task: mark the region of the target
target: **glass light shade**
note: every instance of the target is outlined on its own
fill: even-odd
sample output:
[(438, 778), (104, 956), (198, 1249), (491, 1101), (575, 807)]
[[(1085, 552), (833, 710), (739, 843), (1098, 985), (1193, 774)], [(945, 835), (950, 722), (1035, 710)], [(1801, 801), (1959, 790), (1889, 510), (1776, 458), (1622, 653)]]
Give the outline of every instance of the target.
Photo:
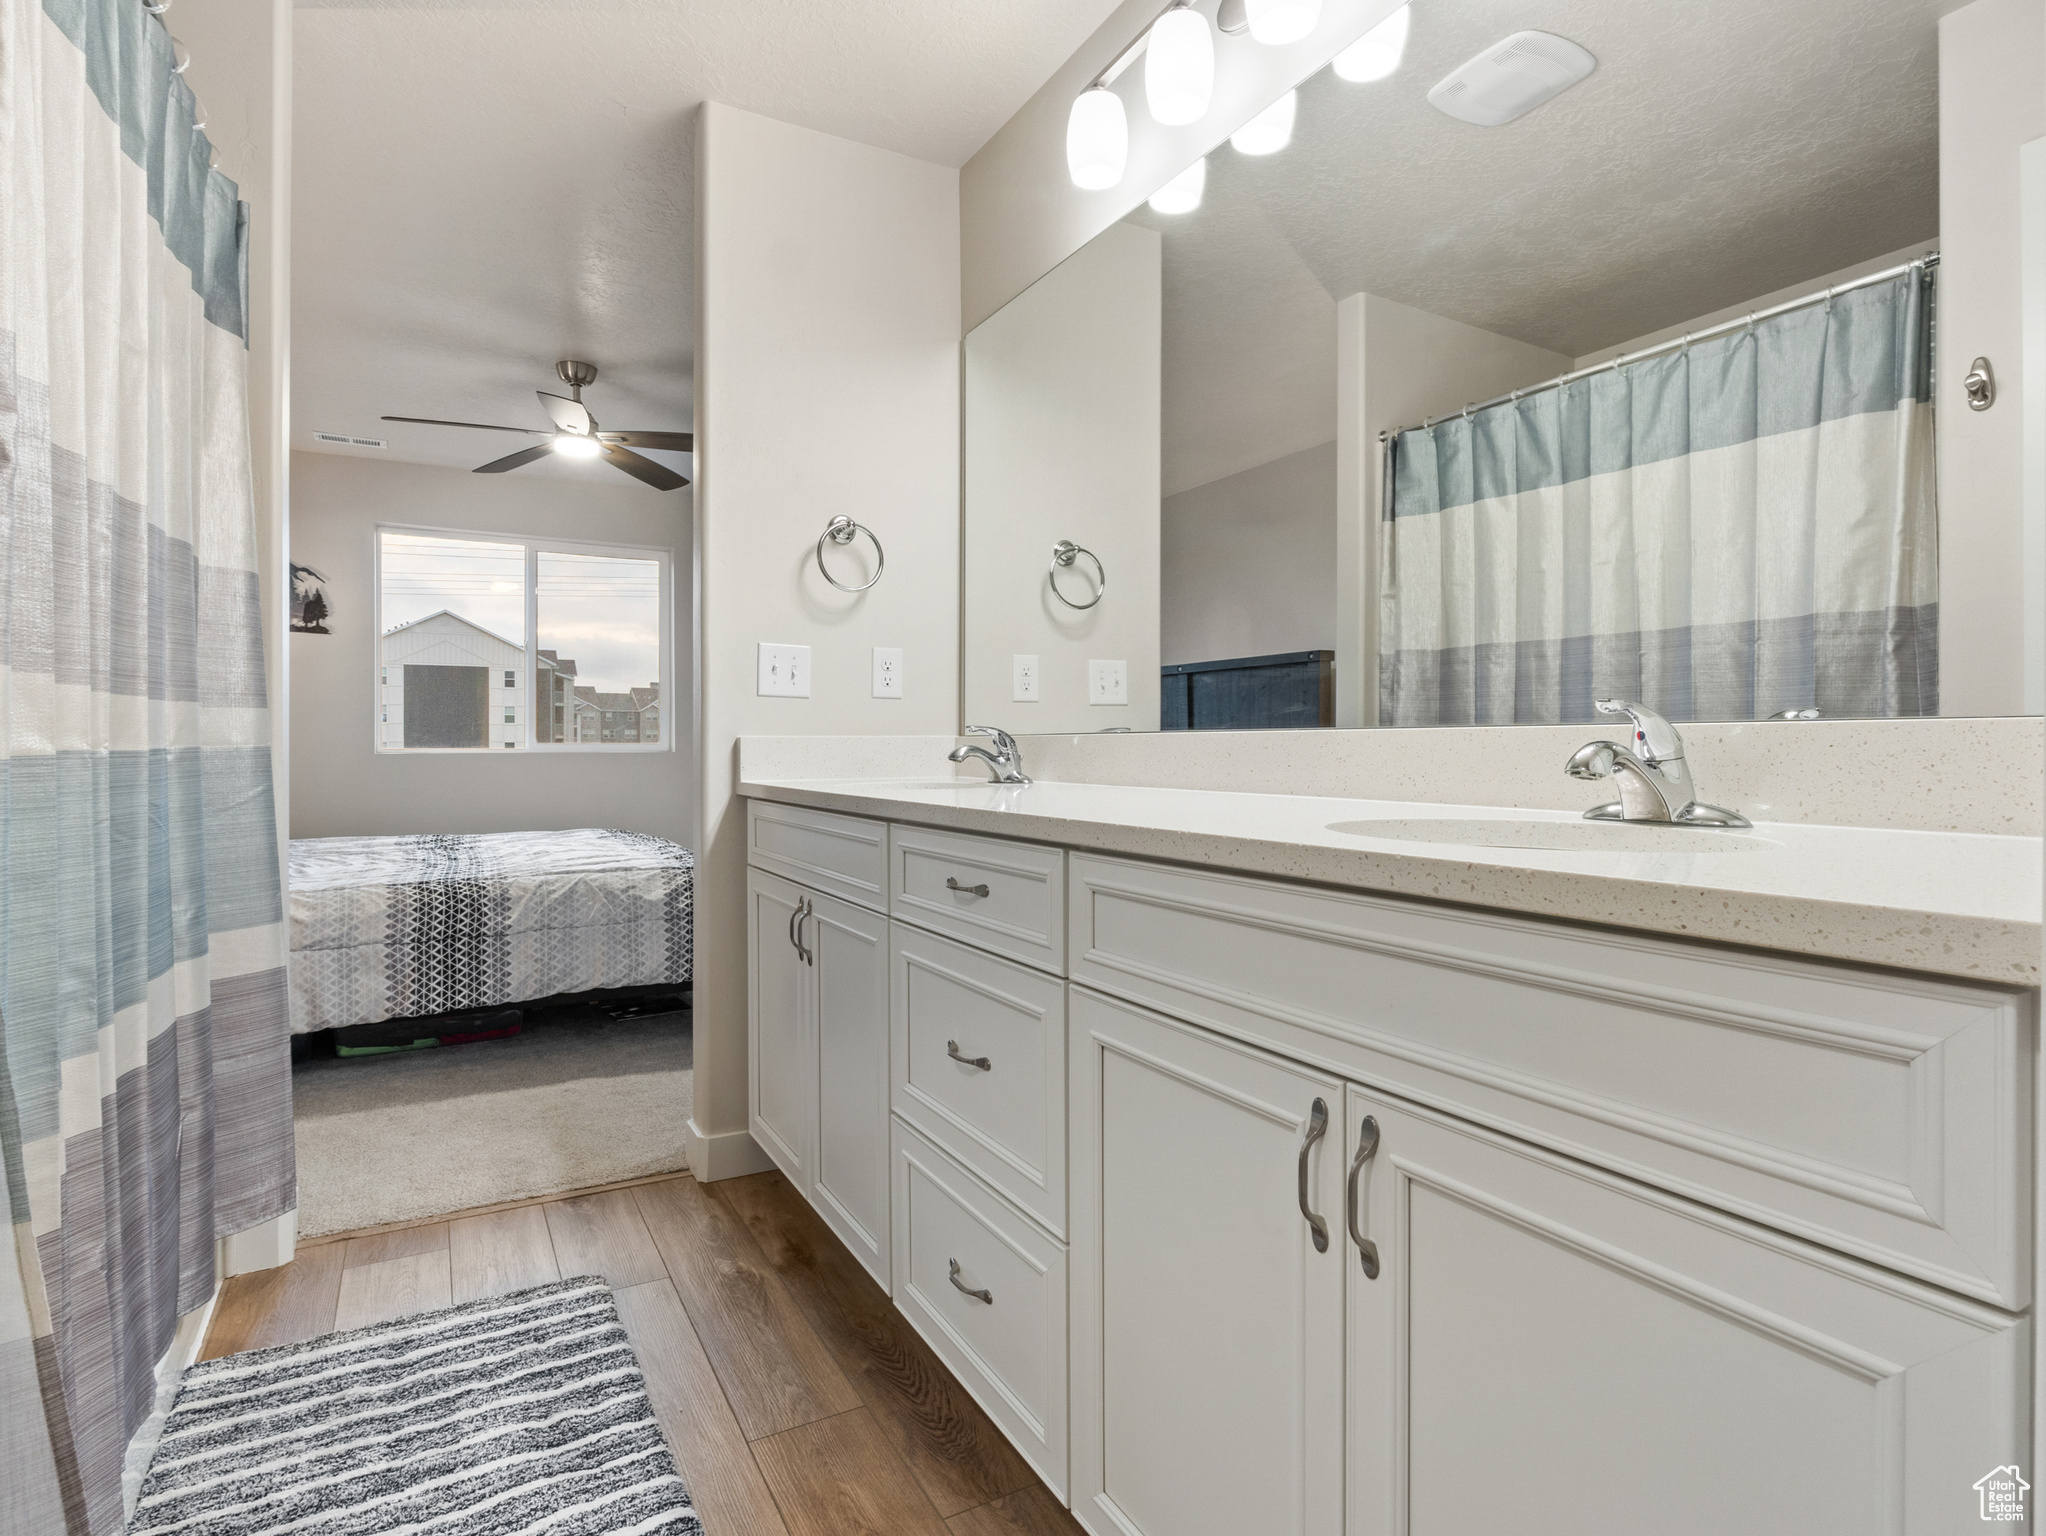
[(552, 446), (555, 452), (563, 456), (573, 458), (595, 458), (601, 453), (601, 444), (593, 437), (564, 433), (553, 438)]
[(1249, 155), (1267, 155), (1285, 148), (1291, 141), (1297, 106), (1297, 92), (1290, 91), (1245, 124), (1231, 136), (1230, 142), (1239, 152)]
[(1145, 59), (1145, 90), (1151, 116), (1162, 125), (1190, 124), (1206, 115), (1212, 96), (1215, 66), (1213, 37), (1207, 17), (1185, 5), (1165, 12), (1149, 31)]
[(1148, 199), (1150, 208), (1161, 214), (1180, 214), (1193, 211), (1200, 206), (1204, 191), (1206, 161), (1202, 157), (1161, 187)]
[(1246, 0), (1246, 13), (1250, 34), (1258, 42), (1269, 45), (1289, 44), (1304, 38), (1313, 31), (1320, 18), (1321, 0)]
[(1126, 166), (1129, 138), (1126, 112), (1120, 97), (1110, 90), (1096, 86), (1076, 97), (1069, 116), (1067, 147), (1069, 174), (1074, 184), (1082, 189), (1099, 190), (1115, 187), (1122, 180)]
[(1410, 6), (1404, 6), (1377, 24), (1361, 38), (1336, 55), (1332, 67), (1339, 78), (1356, 83), (1370, 82), (1386, 78), (1396, 71), (1401, 61), (1410, 26)]

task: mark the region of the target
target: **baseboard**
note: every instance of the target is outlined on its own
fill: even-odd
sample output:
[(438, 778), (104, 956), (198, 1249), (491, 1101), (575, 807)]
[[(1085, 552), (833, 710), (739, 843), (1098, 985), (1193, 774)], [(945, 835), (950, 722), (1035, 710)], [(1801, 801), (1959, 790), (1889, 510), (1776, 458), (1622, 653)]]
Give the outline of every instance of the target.
[(223, 1278), (282, 1266), (292, 1262), (296, 1247), (298, 1214), (295, 1208), (270, 1221), (224, 1238), (221, 1249), (221, 1274)]
[(704, 1133), (692, 1117), (686, 1125), (690, 1171), (698, 1182), (712, 1182), (766, 1171), (775, 1166), (746, 1130), (741, 1130), (711, 1135)]

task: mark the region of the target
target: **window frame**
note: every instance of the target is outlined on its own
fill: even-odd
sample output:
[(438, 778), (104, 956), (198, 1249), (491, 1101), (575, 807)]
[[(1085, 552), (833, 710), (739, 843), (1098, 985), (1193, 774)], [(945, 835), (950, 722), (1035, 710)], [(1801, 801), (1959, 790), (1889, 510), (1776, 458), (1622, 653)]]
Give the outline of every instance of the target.
[[(370, 727), (373, 754), (394, 756), (451, 755), (474, 757), (503, 750), (504, 725), (492, 718), (485, 745), (476, 747), (407, 747), (384, 742), (385, 668), (381, 644), (385, 631), (382, 610), (382, 538), (388, 533), (522, 547), (524, 575), (524, 687), (537, 688), (538, 636), (538, 558), (541, 552), (652, 560), (658, 569), (657, 707), (668, 721), (674, 662), (674, 588), (672, 551), (665, 548), (406, 523), (379, 521), (371, 529), (371, 580), (372, 646)], [(540, 705), (531, 691), (521, 718), (513, 727), (521, 755), (651, 753), (676, 751), (672, 729), (658, 742), (540, 742), (534, 734)], [(503, 689), (490, 689), (485, 694), (501, 696)]]

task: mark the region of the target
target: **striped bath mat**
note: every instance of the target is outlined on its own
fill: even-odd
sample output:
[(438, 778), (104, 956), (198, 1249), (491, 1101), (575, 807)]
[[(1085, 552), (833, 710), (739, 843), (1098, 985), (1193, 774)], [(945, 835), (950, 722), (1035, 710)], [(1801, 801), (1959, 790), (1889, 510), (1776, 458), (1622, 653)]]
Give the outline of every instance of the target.
[(605, 1282), (587, 1276), (303, 1343), (228, 1356), (191, 1367), (180, 1386), (127, 1531), (133, 1536), (372, 1536), (399, 1532), (431, 1536), (701, 1536), (702, 1529), (651, 1409), (640, 1370)]

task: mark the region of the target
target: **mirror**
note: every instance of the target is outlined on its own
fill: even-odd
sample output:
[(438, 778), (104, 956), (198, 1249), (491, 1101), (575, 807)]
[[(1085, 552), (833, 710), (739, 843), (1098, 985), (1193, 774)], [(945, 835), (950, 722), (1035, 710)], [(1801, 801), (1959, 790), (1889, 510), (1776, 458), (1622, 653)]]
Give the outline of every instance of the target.
[[(1396, 69), (1364, 82), (1325, 69), (1298, 87), (1290, 143), (1257, 155), (1225, 143), (1207, 156), (1194, 209), (1140, 206), (979, 326), (965, 341), (965, 717), (1020, 732), (1542, 723), (1593, 719), (1595, 699), (1621, 695), (1681, 720), (2038, 713), (2040, 637), (2025, 635), (2028, 574), (2019, 295), (2046, 255), (2020, 246), (2020, 144), (2046, 133), (2039, 8), (2007, 0), (1741, 0), (1687, 8), (1633, 0), (1413, 0)], [(1589, 76), (1509, 122), (1483, 127), (1432, 104), (1439, 83), (1528, 30), (1570, 40), (1596, 60)], [(1987, 410), (1971, 409), (1964, 376), (1986, 355), (2006, 394)], [(1135, 70), (1121, 83), (1134, 135), (1149, 127)]]

